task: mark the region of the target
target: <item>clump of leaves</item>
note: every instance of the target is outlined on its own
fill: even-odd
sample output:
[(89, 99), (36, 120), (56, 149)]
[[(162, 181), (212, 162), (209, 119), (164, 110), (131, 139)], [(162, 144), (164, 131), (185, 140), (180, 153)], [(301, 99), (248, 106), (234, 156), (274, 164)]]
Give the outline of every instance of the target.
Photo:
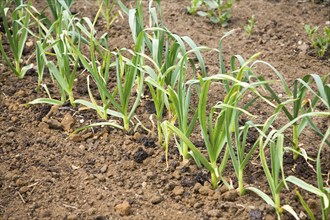
[(305, 26), (305, 30), (311, 42), (311, 44), (315, 50), (315, 53), (316, 51), (318, 57), (324, 57), (330, 45), (330, 28), (328, 27), (324, 27), (323, 30), (323, 34), (318, 34), (318, 32), (319, 26), (317, 26), (311, 27), (310, 25), (306, 24)]
[(248, 20), (248, 22), (244, 27), (244, 29), (248, 36), (250, 37), (254, 31), (255, 20), (255, 16), (253, 14), (251, 18), (251, 19)]
[[(231, 13), (233, 5), (235, 1), (236, 0), (192, 0), (191, 5), (191, 6), (187, 8), (188, 12), (191, 14), (196, 14), (196, 13), (200, 16), (204, 17), (208, 17), (212, 23), (220, 24), (224, 27), (229, 25), (228, 24), (232, 15)], [(198, 9), (202, 7), (206, 7), (206, 11), (200, 10)]]
[[(26, 12), (26, 8), (30, 7), (31, 3), (32, 2), (28, 2), (28, 4), (24, 4), (21, 2), (15, 2), (16, 7), (12, 10), (8, 7), (1, 7), (8, 4), (2, 3), (0, 10), (0, 16), (2, 19), (2, 27), (0, 27), (4, 30), (4, 34), (0, 33), (0, 53), (2, 56), (2, 58), (10, 69), (19, 78), (23, 78), (27, 71), (33, 67), (33, 64), (24, 65), (21, 60), (22, 60), (24, 49), (28, 36), (28, 30), (30, 23), (30, 15)], [(8, 43), (9, 48), (12, 53), (13, 59), (8, 56), (8, 51), (6, 51), (4, 46), (6, 41), (7, 45)]]

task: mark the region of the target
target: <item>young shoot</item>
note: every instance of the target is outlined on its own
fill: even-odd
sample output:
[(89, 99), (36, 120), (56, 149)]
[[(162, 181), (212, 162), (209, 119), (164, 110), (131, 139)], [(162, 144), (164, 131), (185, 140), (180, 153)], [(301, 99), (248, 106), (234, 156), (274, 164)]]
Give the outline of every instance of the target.
[[(22, 58), (25, 45), (27, 40), (28, 34), (28, 30), (30, 23), (30, 15), (25, 9), (31, 5), (30, 0), (26, 6), (22, 3), (15, 5), (17, 6), (13, 11), (8, 7), (0, 7), (0, 16), (3, 20), (2, 23), (4, 31), (3, 36), (0, 32), (0, 52), (4, 61), (5, 61), (9, 68), (19, 79), (23, 78), (27, 71), (33, 67), (33, 64), (26, 65), (22, 64)], [(4, 43), (7, 42), (12, 53), (13, 57), (13, 61), (9, 58), (7, 50), (5, 52)]]
[(254, 31), (255, 20), (255, 16), (253, 14), (251, 18), (251, 19), (248, 20), (248, 24), (245, 25), (244, 28), (245, 31), (249, 38), (251, 36)]

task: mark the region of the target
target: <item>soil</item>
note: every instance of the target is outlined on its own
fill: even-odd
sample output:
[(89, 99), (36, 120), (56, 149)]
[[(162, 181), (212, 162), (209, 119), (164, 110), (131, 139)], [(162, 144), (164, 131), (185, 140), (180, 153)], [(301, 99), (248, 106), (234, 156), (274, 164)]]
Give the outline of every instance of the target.
[[(142, 130), (126, 133), (120, 130), (107, 127), (90, 129), (77, 134), (69, 136), (72, 131), (87, 123), (95, 122), (99, 120), (95, 112), (69, 106), (25, 105), (30, 101), (47, 95), (43, 92), (36, 93), (37, 73), (29, 72), (24, 79), (18, 80), (2, 62), (0, 66), (0, 219), (167, 219), (275, 219), (276, 215), (273, 209), (255, 194), (248, 193), (240, 198), (234, 190), (229, 190), (222, 185), (215, 191), (211, 189), (209, 175), (205, 169), (198, 169), (192, 160), (187, 163), (181, 161), (178, 151), (172, 142), (169, 154), (169, 167), (166, 166), (163, 148), (157, 144), (156, 139)], [(231, 23), (225, 28), (212, 24), (205, 18), (187, 14), (185, 8), (190, 4), (189, 0), (173, 1), (175, 0), (162, 1), (163, 21), (169, 30), (182, 36), (187, 35), (200, 45), (217, 48), (219, 39), (229, 30), (236, 29), (235, 33), (223, 41), (223, 49), (227, 64), (231, 55), (240, 54), (246, 59), (258, 52), (262, 52), (261, 58), (271, 64), (282, 73), (291, 86), (295, 79), (310, 73), (316, 73), (323, 75), (330, 73), (330, 59), (321, 59), (315, 56), (304, 29), (305, 23), (323, 27), (330, 23), (330, 6), (325, 3), (317, 4), (306, 1), (286, 0), (240, 0), (235, 3)], [(302, 157), (297, 161), (292, 161), (292, 155), (286, 153), (285, 162), (286, 174), (295, 176), (316, 185), (316, 175), (311, 167)], [(130, 46), (132, 42), (127, 20), (118, 19), (109, 30), (112, 49)], [(258, 157), (254, 157), (246, 169), (245, 182), (267, 192), (268, 187)], [(96, 1), (77, 0), (72, 7), (81, 16), (94, 17), (98, 9)], [(302, 219), (308, 219), (293, 190), (293, 186), (289, 185), (291, 190), (283, 190), (282, 204), (290, 204)], [(306, 132), (300, 139), (309, 156), (316, 158), (319, 138), (311, 132)], [(154, 109), (149, 99), (144, 98), (137, 110), (137, 117), (150, 129), (149, 118)], [(301, 192), (319, 220), (320, 218), (320, 200), (311, 194)], [(88, 97), (86, 86), (86, 75), (82, 74), (78, 77), (75, 93), (77, 97)], [(205, 53), (209, 74), (215, 74), (217, 70), (218, 58), (214, 53)], [(242, 28), (253, 14), (256, 18), (255, 32), (249, 38)], [(329, 173), (330, 149), (325, 148), (322, 158), (322, 167), (325, 174)], [(268, 68), (260, 68), (261, 74), (270, 79), (276, 79)], [(229, 165), (225, 176), (231, 179), (236, 187), (233, 170)], [(101, 34), (106, 31), (105, 22), (101, 19), (96, 27)], [(37, 8), (43, 8), (45, 3), (40, 1), (35, 1)], [(196, 134), (195, 143), (202, 143), (202, 138)], [(252, 133), (250, 142), (256, 139), (256, 133)], [(290, 215), (285, 214), (282, 219), (292, 219)], [(46, 76), (45, 83), (51, 84), (50, 78)], [(219, 97), (215, 91), (209, 94), (214, 97)], [(264, 110), (262, 104), (255, 111)], [(26, 58), (34, 52), (28, 51)], [(49, 86), (52, 93), (57, 91)]]

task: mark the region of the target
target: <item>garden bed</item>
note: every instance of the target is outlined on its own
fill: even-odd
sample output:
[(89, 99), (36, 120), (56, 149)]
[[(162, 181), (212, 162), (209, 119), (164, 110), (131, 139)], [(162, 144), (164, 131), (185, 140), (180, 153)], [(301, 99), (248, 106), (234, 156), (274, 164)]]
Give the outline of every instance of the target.
[[(29, 101), (46, 96), (45, 92), (36, 92), (38, 75), (30, 70), (23, 79), (19, 79), (1, 62), (0, 70), (0, 219), (230, 219), (276, 219), (276, 214), (273, 208), (252, 192), (240, 197), (235, 190), (229, 190), (222, 184), (217, 190), (212, 189), (210, 176), (206, 169), (197, 167), (193, 160), (184, 163), (173, 141), (171, 142), (169, 152), (169, 168), (166, 165), (164, 148), (158, 145), (156, 138), (140, 130), (133, 132), (125, 132), (119, 129), (108, 127), (97, 127), (69, 136), (73, 130), (91, 122), (100, 121), (95, 111), (70, 106), (26, 105)], [(228, 66), (230, 56), (238, 54), (247, 59), (256, 53), (261, 52), (261, 59), (271, 64), (283, 75), (291, 87), (294, 80), (311, 73), (316, 73), (322, 76), (330, 73), (329, 57), (318, 58), (310, 45), (309, 39), (304, 29), (305, 24), (317, 25), (323, 27), (329, 24), (330, 6), (325, 3), (317, 4), (305, 1), (285, 0), (276, 1), (256, 0), (241, 0), (234, 3), (231, 22), (224, 28), (210, 22), (205, 18), (187, 14), (186, 7), (190, 5), (190, 0), (176, 1), (162, 1), (163, 22), (170, 31), (181, 36), (189, 36), (199, 45), (217, 48), (221, 37), (230, 30), (235, 29), (234, 33), (223, 40), (223, 53)], [(125, 47), (130, 49), (133, 42), (126, 15), (123, 19), (119, 18), (114, 22), (109, 31), (110, 44), (111, 50)], [(294, 161), (291, 153), (286, 153), (284, 159), (286, 175), (293, 175), (316, 186), (316, 173), (302, 157)], [(267, 181), (257, 153), (250, 161), (245, 171), (245, 182), (269, 193)], [(155, 112), (150, 96), (144, 96), (135, 112), (137, 116), (147, 128), (151, 129), (150, 115)], [(309, 130), (300, 137), (301, 144), (311, 158), (316, 158), (321, 138)], [(285, 204), (290, 204), (302, 220), (308, 218), (294, 191), (294, 185), (289, 185), (290, 190), (283, 190), (281, 201)], [(93, 1), (76, 0), (72, 7), (79, 17), (86, 16), (93, 19), (97, 12), (99, 6)], [(86, 79), (86, 73), (80, 73), (77, 78), (74, 91), (77, 98), (88, 98)], [(204, 52), (209, 76), (218, 72), (218, 56), (211, 52)], [(320, 218), (320, 199), (314, 195), (300, 191), (319, 220)], [(330, 147), (325, 147), (321, 157), (323, 173), (329, 174)], [(254, 31), (249, 38), (242, 27), (255, 14), (256, 23)], [(238, 187), (232, 167), (228, 166), (224, 176), (233, 180), (234, 186)], [(269, 79), (276, 79), (275, 75), (267, 68), (260, 68), (259, 72)], [(106, 32), (105, 21), (100, 19), (96, 26), (100, 34)], [(260, 115), (268, 109), (262, 103), (253, 110)], [(213, 102), (224, 95), (211, 90), (210, 95)], [(203, 140), (199, 133), (193, 138), (196, 145)], [(44, 1), (35, 1), (37, 9), (45, 7)], [(24, 59), (28, 59), (35, 51), (27, 49)], [(325, 128), (330, 124), (326, 119), (319, 122)], [(51, 78), (45, 73), (44, 81), (50, 84)], [(250, 137), (252, 142), (258, 138), (257, 132)], [(282, 219), (293, 219), (286, 212)], [(324, 183), (329, 187), (329, 177)], [(316, 162), (309, 162), (314, 168)], [(277, 84), (279, 94), (282, 89)], [(51, 92), (57, 91), (50, 86)]]

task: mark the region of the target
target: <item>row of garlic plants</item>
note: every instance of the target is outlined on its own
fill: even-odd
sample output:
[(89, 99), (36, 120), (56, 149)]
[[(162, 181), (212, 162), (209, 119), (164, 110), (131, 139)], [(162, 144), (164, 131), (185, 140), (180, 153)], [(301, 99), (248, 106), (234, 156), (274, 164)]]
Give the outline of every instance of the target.
[[(73, 1), (65, 0), (47, 1), (52, 17), (48, 19), (45, 13), (36, 9), (30, 1), (25, 4), (20, 0), (10, 1), (1, 2), (1, 16), (3, 20), (4, 33), (0, 38), (0, 50), (3, 58), (10, 70), (21, 79), (34, 64), (22, 65), (23, 52), (26, 41), (29, 37), (35, 40), (36, 70), (38, 74), (37, 90), (44, 89), (49, 97), (34, 100), (29, 104), (40, 104), (63, 105), (68, 100), (72, 106), (82, 105), (93, 109), (105, 121), (90, 126), (108, 125), (128, 131), (132, 128), (132, 120), (144, 94), (145, 84), (152, 97), (156, 109), (155, 118), (159, 145), (164, 147), (167, 159), (169, 143), (175, 137), (176, 143), (183, 160), (195, 160), (197, 167), (204, 167), (210, 172), (212, 186), (216, 189), (222, 182), (229, 188), (233, 188), (233, 183), (223, 176), (224, 171), (231, 162), (238, 181), (238, 193), (243, 196), (247, 190), (254, 192), (275, 209), (279, 219), (285, 210), (298, 219), (300, 218), (289, 204), (281, 204), (280, 195), (284, 188), (289, 189), (288, 182), (319, 196), (322, 209), (322, 219), (328, 219), (330, 193), (323, 180), (321, 165), (321, 153), (324, 146), (329, 147), (330, 128), (325, 132), (320, 129), (313, 119), (317, 117), (330, 118), (330, 94), (329, 75), (322, 77), (314, 73), (294, 81), (292, 91), (281, 74), (269, 64), (258, 59), (259, 53), (246, 60), (240, 55), (231, 56), (229, 68), (226, 67), (222, 53), (222, 40), (231, 34), (229, 31), (219, 42), (219, 48), (215, 49), (197, 45), (190, 37), (174, 34), (163, 25), (160, 0), (155, 4), (150, 0), (147, 15), (143, 12), (142, 1), (137, 0), (134, 8), (129, 9), (120, 0), (115, 3), (128, 18), (134, 45), (132, 49), (122, 48), (115, 51), (110, 50), (108, 31), (99, 37), (95, 28), (97, 20), (102, 15), (106, 21), (108, 30), (114, 20), (120, 13), (114, 11), (114, 2), (106, 1), (98, 1), (100, 7), (93, 21), (86, 17), (80, 18), (69, 11)], [(295, 160), (299, 156), (304, 156), (309, 160), (304, 149), (300, 148), (299, 137), (308, 127), (321, 137), (319, 152), (316, 160), (317, 186), (313, 186), (294, 176), (286, 176), (283, 165), (284, 152), (292, 152)], [(244, 183), (244, 170), (251, 158), (258, 155), (269, 186), (270, 195)], [(282, 84), (285, 92), (285, 98), (280, 97), (272, 87), (272, 81), (254, 73), (254, 67), (264, 65), (270, 69)], [(89, 99), (75, 99), (74, 94), (75, 80), (81, 68), (88, 73), (87, 84)], [(219, 55), (219, 73), (209, 75), (202, 55), (202, 51), (213, 51)], [(265, 122), (254, 123), (257, 115), (248, 111), (257, 101), (274, 110)], [(46, 68), (60, 93), (60, 100), (53, 99), (42, 79)], [(225, 96), (214, 105), (209, 106), (210, 87), (223, 89)], [(207, 153), (193, 144), (191, 137), (195, 131), (200, 131)], [(259, 136), (252, 146), (248, 146), (248, 135), (251, 129), (257, 130)], [(310, 218), (316, 218), (298, 190), (297, 195)], [(288, 118), (288, 123), (277, 129), (272, 125), (284, 115)], [(96, 99), (90, 88), (91, 79), (97, 86), (100, 100)], [(110, 78), (116, 76), (116, 86), (109, 88)], [(270, 154), (270, 167), (267, 163), (266, 151)], [(108, 118), (118, 118), (123, 123), (118, 123)], [(197, 97), (198, 104), (194, 106), (193, 97)], [(13, 59), (7, 53), (8, 48), (12, 51)], [(325, 111), (316, 111), (321, 104)], [(88, 54), (84, 54), (82, 48), (88, 48)], [(144, 18), (147, 16), (149, 22), (145, 25)], [(36, 25), (38, 33), (31, 31)], [(242, 126), (240, 122), (243, 117), (245, 122)], [(289, 140), (287, 145), (285, 138)]]

